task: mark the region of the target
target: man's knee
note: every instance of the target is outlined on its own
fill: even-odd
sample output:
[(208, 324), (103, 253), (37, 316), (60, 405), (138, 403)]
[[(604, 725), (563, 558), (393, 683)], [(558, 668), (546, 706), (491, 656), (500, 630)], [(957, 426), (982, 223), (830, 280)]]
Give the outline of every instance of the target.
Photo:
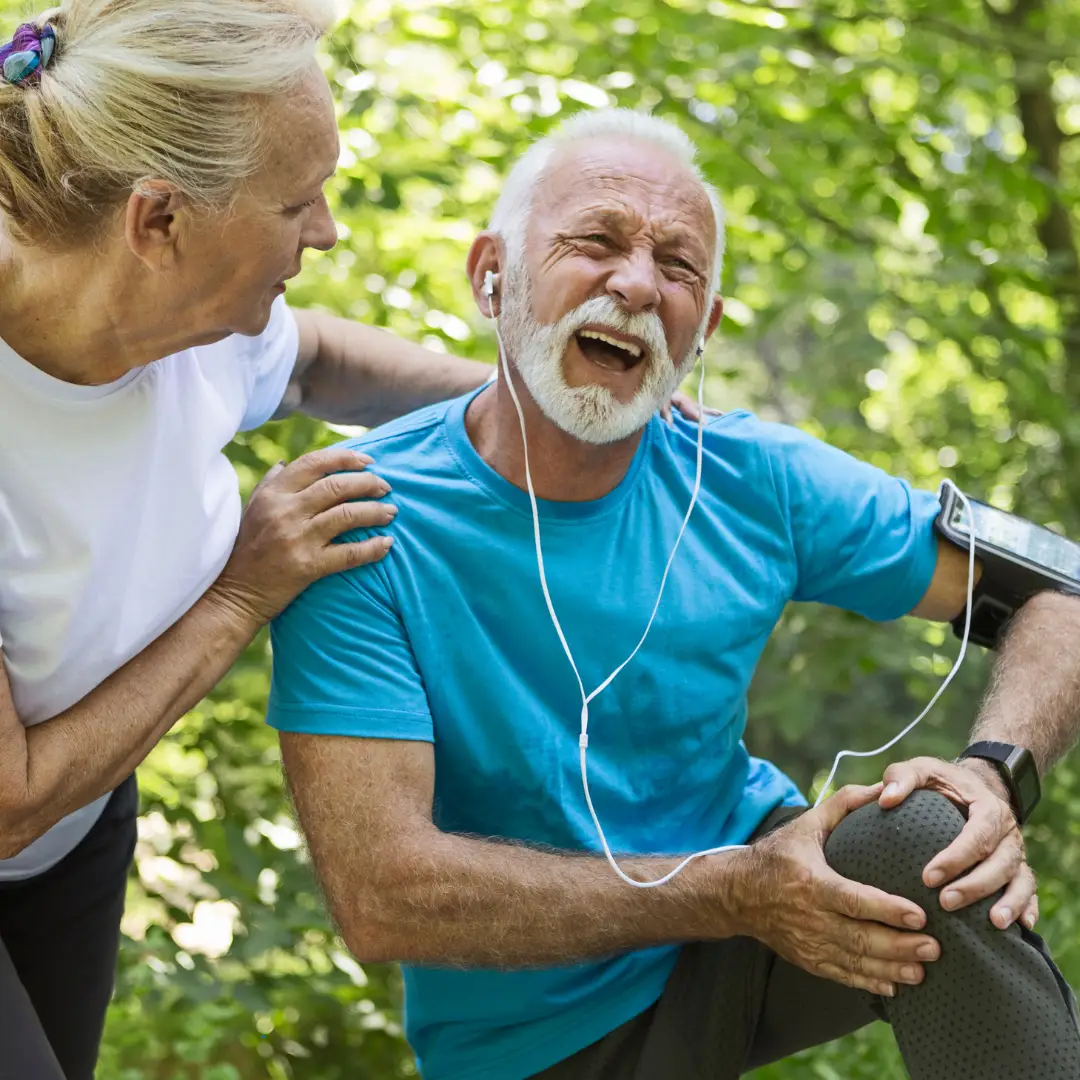
[(926, 900), (929, 891), (921, 879), (926, 865), (958, 836), (965, 823), (964, 815), (950, 800), (935, 792), (920, 790), (913, 793), (898, 807), (885, 811), (875, 802), (852, 813), (836, 828), (826, 843), (825, 854), (830, 866), (842, 876), (918, 902)]

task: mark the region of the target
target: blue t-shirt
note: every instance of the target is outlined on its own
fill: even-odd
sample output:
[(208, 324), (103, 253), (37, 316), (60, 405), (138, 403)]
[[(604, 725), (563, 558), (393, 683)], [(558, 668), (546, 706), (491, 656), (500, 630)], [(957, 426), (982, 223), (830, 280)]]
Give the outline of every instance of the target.
[[(472, 395), (415, 413), (348, 444), (368, 451), (393, 487), (395, 547), (385, 561), (322, 580), (308, 589), (273, 624), (274, 670), (269, 723), (284, 731), (433, 742), (435, 765), (434, 821), (442, 830), (534, 842), (576, 852), (600, 850), (580, 787), (578, 750), (580, 696), (540, 592), (528, 495), (495, 474), (472, 447), (463, 422)], [(937, 500), (792, 428), (733, 413), (708, 422), (701, 492), (651, 632), (637, 657), (591, 705), (589, 771), (592, 797), (613, 851), (682, 853), (746, 840), (774, 807), (803, 803), (793, 783), (771, 764), (749, 756), (743, 744), (747, 688), (764, 646), (788, 600), (821, 601), (887, 621), (912, 610), (929, 586), (937, 554), (933, 530)], [(677, 947), (660, 947), (550, 969), (503, 971), (405, 967), (406, 1031), (426, 1080), (514, 1080), (534, 1074), (602, 1037), (656, 1001), (677, 958)], [(654, 417), (621, 484), (596, 502), (540, 502), (543, 547), (551, 595), (588, 691), (601, 682), (633, 649), (645, 626), (694, 483), (696, 426), (676, 416), (673, 428)]]

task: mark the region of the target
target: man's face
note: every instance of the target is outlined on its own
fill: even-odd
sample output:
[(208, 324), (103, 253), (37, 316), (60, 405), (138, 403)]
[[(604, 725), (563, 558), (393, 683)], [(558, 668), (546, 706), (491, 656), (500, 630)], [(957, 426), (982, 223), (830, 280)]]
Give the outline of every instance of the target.
[(715, 225), (711, 204), (701, 185), (685, 166), (650, 143), (606, 138), (560, 150), (536, 192), (524, 252), (503, 271), (502, 286), (503, 337), (510, 354), (540, 409), (559, 427), (583, 441), (602, 444), (624, 439), (641, 429), (688, 373), (710, 318)]
[(266, 159), (229, 212), (193, 221), (182, 241), (185, 249), (185, 301), (197, 308), (197, 322), (225, 333), (257, 334), (265, 328), (274, 299), (285, 291), (285, 281), (299, 273), (303, 251), (309, 247), (327, 251), (336, 241), (336, 229), (322, 189), (337, 166), (338, 137), (331, 93), (322, 73), (315, 66), (292, 93), (266, 105), (264, 121), (269, 142)]

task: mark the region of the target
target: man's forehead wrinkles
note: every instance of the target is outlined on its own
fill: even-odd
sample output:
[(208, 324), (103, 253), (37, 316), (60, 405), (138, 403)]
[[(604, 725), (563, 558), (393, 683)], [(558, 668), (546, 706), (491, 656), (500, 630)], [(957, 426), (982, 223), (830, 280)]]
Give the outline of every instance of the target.
[(604, 219), (613, 224), (661, 224), (698, 234), (705, 222), (713, 226), (711, 205), (704, 190), (677, 183), (617, 174), (608, 170), (581, 170), (573, 176), (559, 175), (556, 182), (544, 185), (543, 209), (556, 229), (571, 223)]
[(675, 181), (613, 173), (606, 171), (591, 174), (585, 169), (575, 180), (565, 184), (564, 193), (567, 188), (572, 191), (575, 186), (587, 187), (591, 193), (604, 192), (621, 201), (644, 196), (649, 203), (664, 200), (703, 207), (709, 203), (703, 192)]
[(584, 182), (590, 187), (600, 186), (620, 190), (636, 187), (659, 192), (671, 193), (678, 188), (682, 188), (685, 199), (708, 203), (704, 188), (691, 174), (679, 168), (672, 168), (669, 175), (645, 175), (627, 168), (620, 168), (609, 162), (580, 162), (571, 160), (562, 162), (548, 174), (547, 181), (543, 186), (559, 197)]
[(601, 224), (634, 233), (647, 229), (662, 245), (689, 241), (697, 247), (703, 242), (701, 223), (686, 207), (656, 210), (651, 208), (644, 213), (637, 207), (612, 204), (608, 202), (593, 202), (575, 211), (566, 221), (571, 225)]
[(608, 202), (593, 202), (576, 211), (573, 215), (575, 219), (582, 221), (592, 221), (616, 224), (624, 224), (630, 222), (639, 223), (643, 220), (640, 211), (634, 208)]

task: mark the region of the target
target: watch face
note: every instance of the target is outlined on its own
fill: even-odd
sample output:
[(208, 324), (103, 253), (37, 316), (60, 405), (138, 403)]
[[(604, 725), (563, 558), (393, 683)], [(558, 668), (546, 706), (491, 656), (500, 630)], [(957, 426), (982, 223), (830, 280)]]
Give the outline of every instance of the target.
[(1014, 777), (1024, 813), (1029, 813), (1034, 807), (1040, 796), (1040, 785), (1033, 761), (1029, 767), (1021, 767)]
[(1005, 764), (1011, 774), (1020, 805), (1018, 809), (1019, 815), (1025, 819), (1040, 799), (1041, 787), (1037, 769), (1033, 756), (1026, 748), (1014, 747)]

